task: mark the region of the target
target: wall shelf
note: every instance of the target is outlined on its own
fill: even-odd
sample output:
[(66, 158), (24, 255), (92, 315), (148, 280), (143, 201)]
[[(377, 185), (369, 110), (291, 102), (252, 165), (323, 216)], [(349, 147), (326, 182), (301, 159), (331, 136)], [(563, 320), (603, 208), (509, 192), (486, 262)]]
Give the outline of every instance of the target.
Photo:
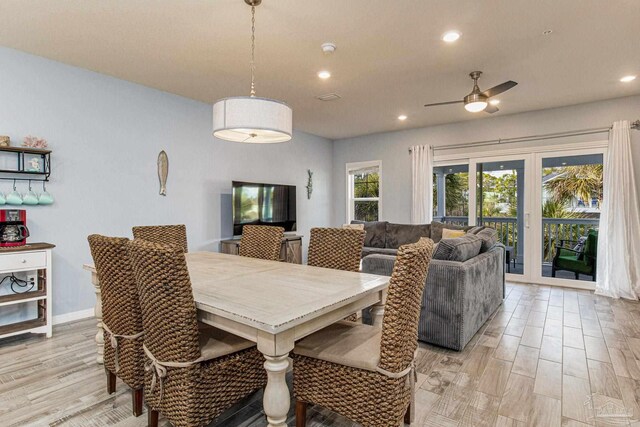
[[(37, 149), (26, 147), (0, 147), (0, 153), (13, 153), (15, 157), (17, 169), (0, 169), (0, 179), (4, 180), (39, 181), (48, 181), (51, 173), (51, 165), (50, 156), (52, 151), (44, 149)], [(41, 171), (35, 171), (29, 170), (25, 166), (25, 156), (30, 157), (35, 157), (39, 156), (41, 160)]]

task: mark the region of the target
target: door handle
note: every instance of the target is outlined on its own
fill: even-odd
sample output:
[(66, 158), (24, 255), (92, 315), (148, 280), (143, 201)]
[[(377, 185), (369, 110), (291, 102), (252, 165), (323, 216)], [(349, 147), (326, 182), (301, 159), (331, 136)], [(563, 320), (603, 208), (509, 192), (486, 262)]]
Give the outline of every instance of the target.
[(525, 227), (528, 228), (530, 227), (530, 215), (529, 213), (525, 213)]

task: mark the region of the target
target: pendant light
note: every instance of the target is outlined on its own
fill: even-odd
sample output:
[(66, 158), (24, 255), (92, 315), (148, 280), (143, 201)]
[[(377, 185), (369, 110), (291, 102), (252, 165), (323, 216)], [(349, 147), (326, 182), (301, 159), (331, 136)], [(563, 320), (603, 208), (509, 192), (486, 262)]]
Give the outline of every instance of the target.
[(251, 8), (252, 19), (251, 52), (251, 88), (249, 96), (243, 96), (231, 97), (218, 100), (213, 106), (213, 135), (217, 138), (230, 141), (249, 143), (276, 143), (289, 141), (292, 137), (292, 110), (286, 103), (276, 100), (266, 98), (256, 97), (255, 92), (255, 7), (261, 4), (261, 0), (244, 0)]

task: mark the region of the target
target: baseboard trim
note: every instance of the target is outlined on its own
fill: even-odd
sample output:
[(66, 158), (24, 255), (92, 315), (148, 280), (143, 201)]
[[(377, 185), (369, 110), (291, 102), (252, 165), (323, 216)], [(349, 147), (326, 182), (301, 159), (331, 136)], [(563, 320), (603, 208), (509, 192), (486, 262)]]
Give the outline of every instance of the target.
[(53, 316), (52, 321), (53, 325), (63, 324), (92, 317), (94, 317), (94, 307), (89, 309), (83, 310)]

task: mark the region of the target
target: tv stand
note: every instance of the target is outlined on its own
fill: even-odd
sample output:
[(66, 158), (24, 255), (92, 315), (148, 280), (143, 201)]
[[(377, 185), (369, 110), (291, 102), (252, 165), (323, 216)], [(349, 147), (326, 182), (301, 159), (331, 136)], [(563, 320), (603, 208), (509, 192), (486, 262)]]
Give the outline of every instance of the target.
[[(280, 260), (283, 262), (302, 264), (302, 236), (300, 235), (284, 233), (285, 234), (282, 240), (280, 255)], [(220, 252), (228, 254), (239, 255), (240, 237), (235, 237), (230, 239), (221, 240), (220, 245)]]

